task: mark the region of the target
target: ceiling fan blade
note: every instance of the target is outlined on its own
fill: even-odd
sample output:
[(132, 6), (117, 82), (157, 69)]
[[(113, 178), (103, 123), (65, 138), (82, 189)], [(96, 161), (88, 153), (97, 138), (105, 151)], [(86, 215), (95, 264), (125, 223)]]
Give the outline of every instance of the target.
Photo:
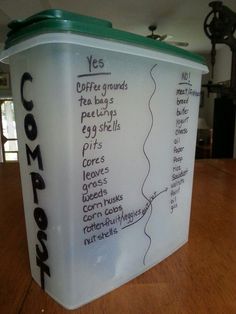
[(152, 34), (145, 37), (150, 38), (155, 40), (159, 40), (160, 36), (156, 34)]
[(162, 35), (160, 35), (159, 38), (160, 41), (165, 41), (168, 37), (168, 35), (166, 34)]
[(188, 42), (174, 41), (164, 41), (167, 43), (177, 46), (181, 47), (185, 47), (189, 46), (189, 43)]
[(186, 47), (190, 44), (186, 42), (176, 41), (169, 40), (173, 38), (173, 36), (172, 35), (164, 34), (165, 35), (154, 34), (154, 32), (157, 28), (157, 25), (151, 24), (148, 28), (151, 32), (151, 34), (145, 37), (160, 41), (164, 41), (170, 44), (181, 47)]
[(166, 34), (164, 35), (152, 34), (145, 37), (150, 38), (155, 40), (164, 41), (168, 38), (168, 35)]

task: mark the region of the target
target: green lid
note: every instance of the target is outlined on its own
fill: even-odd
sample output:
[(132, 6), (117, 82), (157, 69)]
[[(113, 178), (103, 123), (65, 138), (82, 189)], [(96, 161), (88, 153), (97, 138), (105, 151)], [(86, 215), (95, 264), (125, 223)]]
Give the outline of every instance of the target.
[(52, 9), (43, 11), (24, 20), (14, 20), (8, 25), (11, 30), (7, 35), (7, 39), (5, 43), (5, 49), (6, 49), (26, 39), (40, 34), (54, 32), (68, 32), (82, 34), (87, 36), (91, 36), (125, 43), (129, 43), (138, 46), (154, 49), (161, 52), (177, 56), (200, 63), (205, 64), (204, 60), (201, 56), (171, 45), (142, 36), (112, 28), (112, 23), (108, 21), (92, 17), (85, 16), (57, 9)]

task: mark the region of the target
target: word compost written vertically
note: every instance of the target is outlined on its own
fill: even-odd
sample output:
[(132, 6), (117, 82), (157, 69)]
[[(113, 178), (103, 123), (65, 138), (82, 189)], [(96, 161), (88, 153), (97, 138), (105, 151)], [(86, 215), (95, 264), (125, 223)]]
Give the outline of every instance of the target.
[(119, 113), (116, 107), (116, 95), (122, 93), (126, 93), (128, 89), (128, 84), (125, 80), (117, 82), (112, 80), (112, 73), (103, 71), (105, 65), (103, 59), (96, 59), (93, 55), (87, 56), (88, 72), (78, 75), (77, 87), (78, 101), (81, 110), (80, 115), (81, 130), (84, 139), (82, 147), (82, 193), (81, 197), (83, 206), (83, 230), (84, 238), (83, 242), (85, 246), (112, 236), (118, 233), (117, 225), (121, 224), (122, 220), (123, 206), (122, 208), (123, 194), (118, 193), (114, 195), (109, 194), (109, 177), (113, 170), (108, 166), (107, 157), (104, 151), (109, 148), (106, 145), (106, 138), (114, 137), (116, 133), (120, 131), (122, 127), (119, 121)]

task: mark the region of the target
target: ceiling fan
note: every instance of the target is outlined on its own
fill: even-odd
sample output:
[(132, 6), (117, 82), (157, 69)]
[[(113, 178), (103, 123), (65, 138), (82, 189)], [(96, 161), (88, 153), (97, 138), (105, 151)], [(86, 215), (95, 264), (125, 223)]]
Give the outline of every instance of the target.
[(160, 41), (164, 41), (170, 44), (181, 47), (186, 47), (190, 44), (188, 42), (176, 41), (169, 40), (173, 37), (173, 36), (165, 34), (164, 35), (160, 35), (156, 33), (153, 33), (156, 31), (157, 27), (157, 25), (153, 24), (148, 27), (148, 28), (151, 32), (151, 34), (145, 37), (147, 37), (156, 40)]

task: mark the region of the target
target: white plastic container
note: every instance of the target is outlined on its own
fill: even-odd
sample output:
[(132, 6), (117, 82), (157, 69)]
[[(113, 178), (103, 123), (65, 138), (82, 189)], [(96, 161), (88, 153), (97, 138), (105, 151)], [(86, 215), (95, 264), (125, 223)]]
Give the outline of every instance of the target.
[(88, 302), (119, 286), (150, 268), (174, 252), (188, 240), (189, 221), (191, 202), (192, 184), (201, 76), (207, 69), (200, 57), (177, 48), (139, 36), (112, 29), (109, 22), (80, 16), (57, 10), (49, 10), (23, 21), (14, 22), (10, 25), (13, 29), (9, 35), (7, 46), (1, 57), (9, 59), (19, 141), (19, 154), (30, 262), (32, 275), (45, 291), (66, 308), (72, 309)]

